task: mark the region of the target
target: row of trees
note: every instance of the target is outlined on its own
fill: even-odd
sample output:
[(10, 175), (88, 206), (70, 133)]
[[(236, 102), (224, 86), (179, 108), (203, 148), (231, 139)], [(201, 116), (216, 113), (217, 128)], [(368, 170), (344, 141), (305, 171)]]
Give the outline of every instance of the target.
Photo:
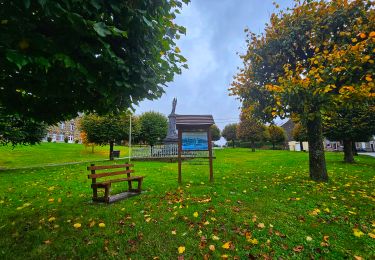
[(251, 145), (252, 151), (255, 151), (255, 143), (262, 141), (267, 141), (271, 143), (274, 150), (277, 144), (283, 144), (286, 139), (286, 134), (284, 129), (275, 125), (267, 126), (260, 121), (255, 118), (251, 118), (243, 114), (241, 116), (241, 120), (239, 124), (230, 124), (225, 126), (222, 132), (222, 136), (226, 139), (228, 143), (231, 141), (233, 148), (236, 140), (248, 141)]
[[(127, 112), (102, 116), (95, 114), (84, 115), (80, 121), (80, 129), (82, 132), (81, 136), (85, 145), (110, 145), (110, 158), (113, 159), (112, 155), (114, 146), (116, 143), (129, 142), (130, 119), (132, 126), (132, 143), (141, 143), (150, 145), (151, 147), (158, 143), (162, 143), (167, 134), (168, 128), (168, 118), (159, 112), (150, 112), (146, 112), (138, 116), (134, 116)], [(214, 124), (211, 128), (212, 140), (215, 141), (219, 140), (221, 136), (219, 128)]]
[[(375, 3), (370, 0), (350, 0), (330, 1), (307, 0), (305, 1), (296, 1), (293, 8), (273, 14), (263, 34), (257, 35), (247, 30), (247, 52), (241, 56), (243, 63), (243, 67), (236, 76), (231, 89), (231, 94), (238, 96), (242, 102), (243, 114), (248, 114), (264, 122), (271, 122), (277, 117), (296, 117), (306, 130), (309, 144), (309, 166), (311, 179), (319, 181), (328, 181), (323, 143), (323, 124), (336, 117), (339, 121), (352, 113), (353, 109), (368, 108), (366, 114), (373, 119), (374, 115), (373, 110), (375, 103), (375, 86), (373, 78), (375, 71), (374, 63), (375, 33)], [(344, 140), (345, 147), (351, 146), (352, 140)]]

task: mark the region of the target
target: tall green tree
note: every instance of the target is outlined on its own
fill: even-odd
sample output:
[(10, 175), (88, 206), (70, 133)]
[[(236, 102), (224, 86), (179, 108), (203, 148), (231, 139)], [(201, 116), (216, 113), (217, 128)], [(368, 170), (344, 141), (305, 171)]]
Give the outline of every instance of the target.
[(286, 134), (284, 129), (275, 125), (270, 125), (267, 129), (269, 135), (268, 139), (272, 144), (272, 148), (275, 149), (276, 144), (282, 144), (285, 142), (286, 138)]
[(219, 128), (218, 128), (215, 124), (210, 127), (212, 141), (216, 141), (220, 140), (221, 136), (221, 132)]
[(354, 142), (361, 142), (369, 141), (372, 136), (375, 135), (375, 106), (363, 103), (355, 107), (349, 108), (343, 108), (337, 111), (332, 111), (328, 112), (325, 118), (323, 127), (324, 131), (324, 134), (328, 139), (338, 141), (343, 141), (344, 147), (344, 162), (350, 163), (354, 163), (353, 149), (352, 149)]
[(256, 118), (248, 114), (242, 114), (241, 116), (241, 120), (237, 127), (237, 135), (239, 139), (246, 141), (250, 141), (251, 145), (252, 152), (255, 152), (255, 143), (261, 141), (265, 139), (266, 131), (266, 126), (263, 124)]
[(111, 114), (103, 116), (100, 116), (96, 114), (91, 114), (85, 115), (81, 118), (80, 123), (80, 130), (86, 134), (86, 138), (89, 143), (94, 143), (98, 145), (110, 145), (109, 156), (110, 160), (113, 160), (113, 152), (114, 146), (116, 142), (120, 142), (128, 139), (129, 135), (129, 116), (126, 112), (121, 114)]
[(150, 145), (151, 147), (160, 142), (167, 136), (168, 126), (168, 121), (167, 117), (160, 113), (151, 111), (150, 112), (146, 112), (139, 116), (140, 130), (140, 140)]
[(188, 3), (188, 0), (163, 0), (115, 1), (93, 0), (82, 1), (64, 0), (53, 1), (49, 0), (21, 0), (19, 1), (0, 1), (0, 61), (0, 106), (6, 115), (17, 115), (37, 121), (43, 121), (50, 124), (76, 117), (78, 112), (95, 112), (102, 114), (124, 110), (145, 99), (156, 99), (162, 95), (164, 86), (173, 79), (174, 75), (181, 73), (181, 66), (187, 67), (186, 62), (175, 42), (186, 30), (173, 22), (182, 7), (182, 2)]
[(374, 66), (374, 57), (375, 19), (375, 4), (371, 1), (354, 0), (324, 1), (295, 1), (295, 6), (288, 11), (281, 11), (271, 16), (270, 22), (266, 27), (264, 35), (256, 35), (248, 31), (248, 46), (247, 53), (241, 56), (244, 62), (244, 68), (240, 70), (233, 84), (232, 94), (239, 96), (243, 102), (243, 109), (251, 111), (264, 121), (271, 121), (278, 116), (283, 118), (296, 114), (300, 118), (301, 122), (307, 130), (309, 146), (309, 166), (311, 179), (319, 181), (328, 181), (324, 152), (322, 129), (322, 121), (325, 111), (335, 110), (343, 104), (375, 98), (375, 88), (372, 77), (375, 73)]
[(232, 142), (232, 146), (234, 149), (235, 143), (235, 142), (237, 139), (237, 125), (239, 124), (234, 123), (233, 124), (229, 124), (225, 126), (222, 132), (222, 136), (228, 141), (226, 142)]

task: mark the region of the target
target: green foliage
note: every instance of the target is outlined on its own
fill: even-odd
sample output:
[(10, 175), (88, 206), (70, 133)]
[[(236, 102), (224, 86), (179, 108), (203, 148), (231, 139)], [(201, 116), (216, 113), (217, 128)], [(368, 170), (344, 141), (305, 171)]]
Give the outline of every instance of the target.
[(267, 129), (265, 125), (261, 123), (258, 119), (252, 116), (242, 114), (241, 116), (241, 120), (237, 127), (237, 135), (240, 140), (246, 141), (250, 141), (252, 145), (252, 150), (255, 151), (255, 142), (258, 142), (263, 140), (267, 138)]
[(216, 141), (220, 140), (221, 136), (221, 134), (220, 130), (216, 125), (212, 125), (210, 128), (212, 141)]
[(0, 105), (5, 109), (4, 113), (10, 115), (19, 115), (39, 121), (44, 121), (50, 124), (76, 117), (78, 112), (95, 112), (102, 114), (124, 110), (145, 99), (154, 99), (160, 97), (166, 84), (172, 81), (175, 74), (181, 73), (181, 66), (187, 67), (186, 62), (175, 42), (186, 30), (174, 23), (177, 14), (187, 0), (131, 1), (103, 1), (99, 0), (77, 1), (66, 0), (56, 1), (28, 1), (2, 1), (0, 11), (0, 27), (1, 31), (0, 44)]
[(34, 145), (41, 142), (42, 139), (46, 136), (47, 132), (47, 125), (18, 115), (5, 115), (1, 113), (3, 112), (0, 108), (0, 144), (3, 145), (11, 144), (12, 146), (21, 145), (25, 145), (29, 144)]
[(286, 139), (286, 134), (284, 129), (275, 125), (271, 125), (267, 128), (268, 136), (268, 140), (272, 143), (273, 147), (273, 149), (275, 149), (275, 145), (284, 143)]
[(222, 132), (222, 136), (228, 141), (233, 141), (237, 140), (237, 124), (235, 123), (231, 124), (229, 124), (225, 126)]
[(129, 121), (128, 116), (125, 112), (124, 114), (116, 115), (112, 114), (104, 116), (100, 116), (96, 114), (85, 115), (81, 118), (80, 123), (80, 130), (86, 133), (86, 138), (89, 143), (94, 143), (98, 145), (105, 145), (111, 142), (120, 142), (127, 139), (129, 134)]
[(166, 137), (168, 129), (168, 119), (162, 114), (157, 112), (149, 111), (151, 112), (146, 112), (142, 114), (139, 118), (140, 124), (140, 135), (139, 139), (144, 142), (152, 146), (156, 144), (161, 142)]

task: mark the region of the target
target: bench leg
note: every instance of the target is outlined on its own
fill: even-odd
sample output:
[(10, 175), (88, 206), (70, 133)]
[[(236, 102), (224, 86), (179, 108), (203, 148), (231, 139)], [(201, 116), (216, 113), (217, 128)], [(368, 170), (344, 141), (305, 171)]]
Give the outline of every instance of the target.
[(97, 188), (93, 188), (93, 199), (94, 201), (97, 200), (98, 196)]
[(130, 192), (133, 188), (132, 187), (132, 181), (128, 181), (128, 189)]
[(108, 185), (105, 187), (105, 194), (104, 198), (107, 203), (109, 203), (110, 188), (112, 186)]
[(139, 179), (138, 182), (138, 187), (137, 192), (141, 192), (142, 180), (144, 179)]

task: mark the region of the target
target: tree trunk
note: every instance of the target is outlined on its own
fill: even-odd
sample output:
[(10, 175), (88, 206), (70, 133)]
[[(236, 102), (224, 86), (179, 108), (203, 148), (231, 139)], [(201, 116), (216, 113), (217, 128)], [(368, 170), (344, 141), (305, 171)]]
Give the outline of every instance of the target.
[(322, 131), (322, 124), (320, 116), (315, 116), (314, 120), (308, 120), (307, 124), (307, 128), (309, 148), (309, 163), (310, 179), (317, 181), (328, 181), (328, 176), (326, 166), (325, 156), (324, 151)]
[(109, 158), (110, 160), (114, 160), (113, 153), (114, 141), (110, 141), (110, 151)]
[(234, 149), (235, 147), (235, 142), (236, 141), (232, 140), (232, 145)]
[(350, 140), (343, 140), (344, 148), (344, 162), (349, 163), (353, 163), (354, 161), (354, 159), (352, 147), (352, 141)]
[(355, 144), (355, 141), (352, 141), (352, 150), (354, 155), (357, 156), (358, 156), (358, 152)]
[(303, 146), (303, 141), (300, 141), (300, 150), (303, 151), (304, 151)]
[(251, 141), (251, 144), (252, 152), (255, 152), (255, 141)]

